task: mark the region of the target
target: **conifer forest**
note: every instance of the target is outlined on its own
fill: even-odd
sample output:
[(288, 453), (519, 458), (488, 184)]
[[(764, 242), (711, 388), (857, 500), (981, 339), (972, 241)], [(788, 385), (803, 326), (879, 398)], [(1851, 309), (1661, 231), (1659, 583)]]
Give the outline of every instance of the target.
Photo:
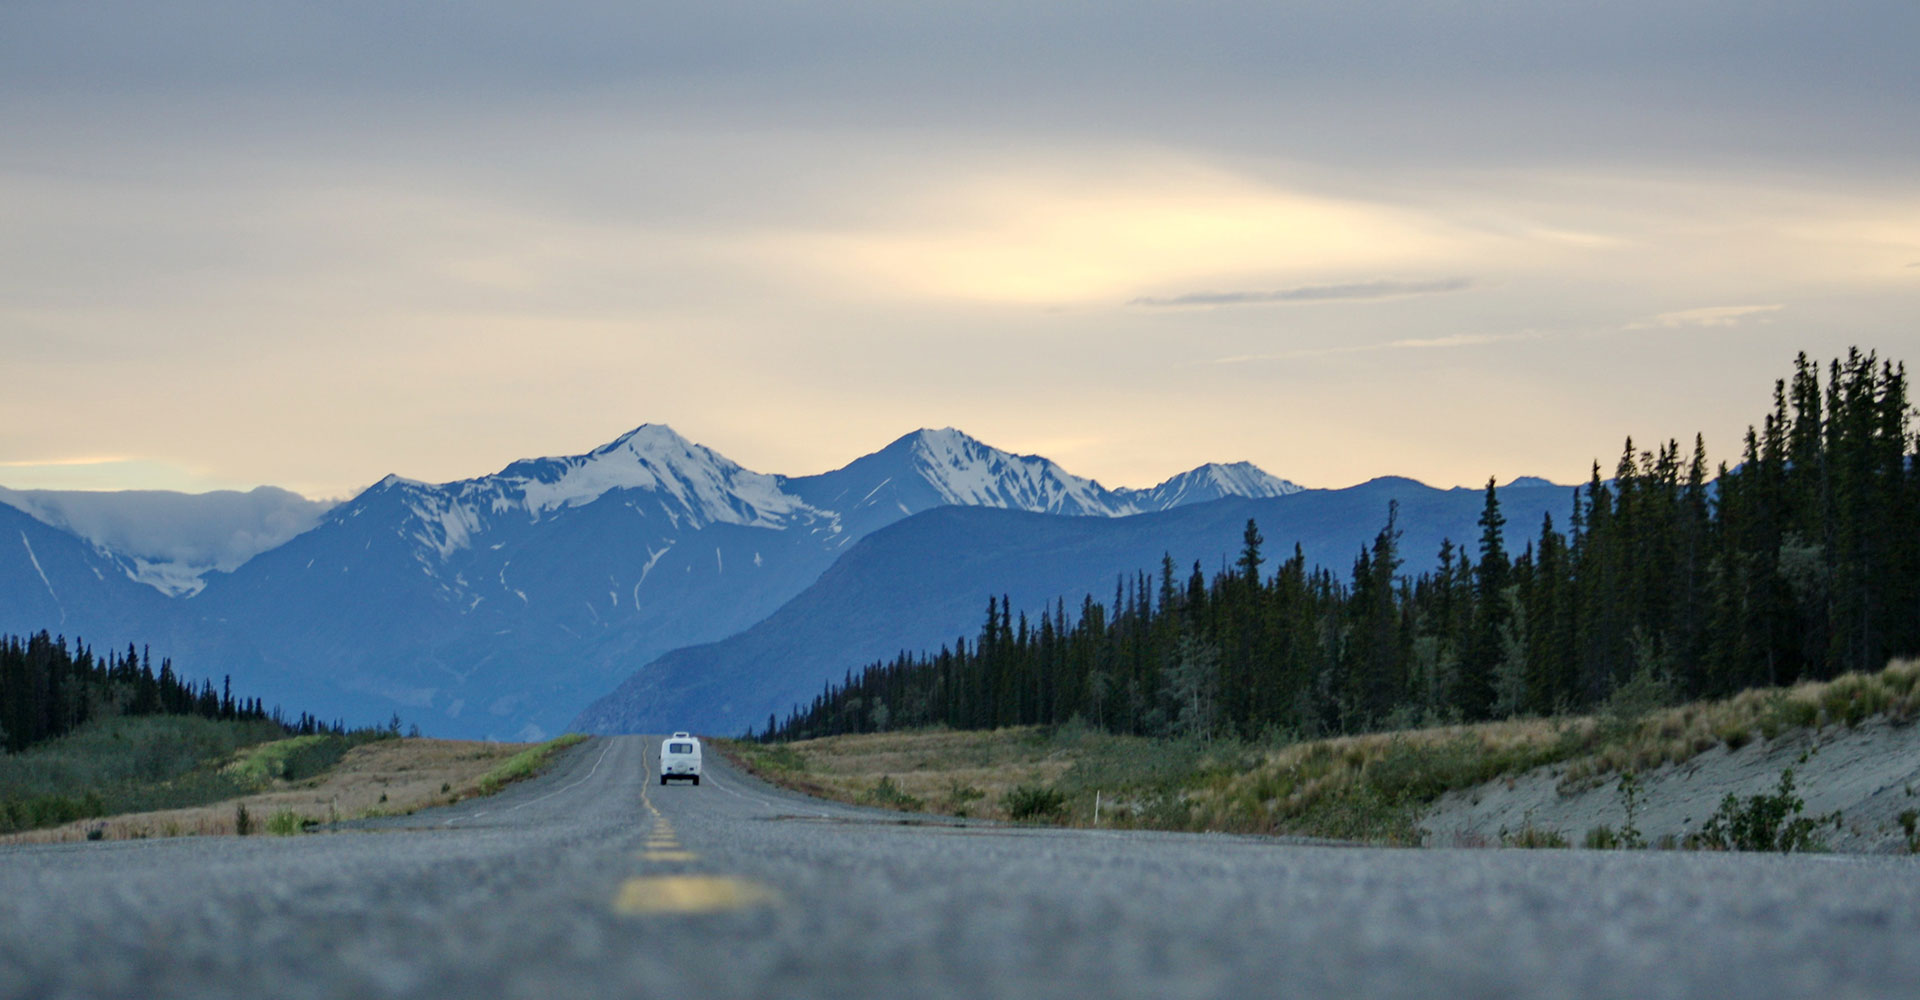
[(177, 673), (168, 658), (155, 671), (151, 655), (130, 645), (123, 651), (96, 655), (90, 647), (42, 632), (28, 637), (0, 636), (0, 748), (12, 753), (64, 735), (93, 719), (115, 716), (175, 715), (239, 721), (272, 720), (290, 731), (304, 734), (345, 731), (341, 723), (326, 725), (307, 713), (289, 720), (276, 708), (270, 712), (259, 698), (235, 698), (227, 678), (217, 690), (209, 679), (196, 684)]
[(1682, 699), (1882, 668), (1891, 657), (1920, 653), (1920, 480), (1904, 366), (1856, 350), (1823, 366), (1801, 355), (1774, 388), (1771, 409), (1747, 432), (1737, 464), (1710, 466), (1702, 438), (1641, 449), (1630, 438), (1610, 473), (1595, 461), (1589, 483), (1571, 491), (1564, 522), (1507, 525), (1490, 479), (1477, 537), (1443, 543), (1434, 571), (1405, 576), (1395, 509), (1381, 511), (1381, 529), (1344, 575), (1307, 565), (1301, 551), (1271, 559), (1258, 524), (1247, 522), (1236, 565), (1211, 577), (1168, 559), (1118, 580), (1110, 603), (1058, 601), (1034, 620), (990, 596), (977, 639), (865, 666), (782, 720), (769, 718), (763, 738), (786, 739), (937, 725), (972, 728), (1081, 721), (1120, 734), (1197, 737), (1329, 734), (1593, 710), (1629, 683)]

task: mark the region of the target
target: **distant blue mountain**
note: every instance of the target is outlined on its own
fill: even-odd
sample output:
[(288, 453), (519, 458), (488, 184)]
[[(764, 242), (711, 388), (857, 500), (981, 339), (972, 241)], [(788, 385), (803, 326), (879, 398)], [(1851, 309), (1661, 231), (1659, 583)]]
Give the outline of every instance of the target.
[(65, 530), (48, 525), (11, 506), (0, 504), (0, 633), (23, 635), (45, 630), (53, 634), (84, 639), (102, 650), (136, 639), (158, 641), (164, 646), (175, 630), (174, 603), (158, 591), (131, 578), (129, 564)]
[[(1330, 567), (1344, 578), (1353, 561), (1386, 523), (1390, 503), (1398, 502), (1403, 572), (1414, 575), (1434, 567), (1443, 538), (1476, 547), (1485, 491), (1470, 489), (1437, 490), (1404, 478), (1383, 478), (1343, 490), (1310, 490), (1263, 498), (1231, 498), (1120, 518), (1068, 518), (989, 508), (941, 507), (902, 520), (854, 544), (821, 578), (763, 621), (732, 638), (673, 651), (644, 667), (576, 718), (574, 728), (600, 732), (648, 732), (687, 729), (726, 735), (764, 724), (769, 713), (782, 716), (852, 670), (906, 651), (931, 651), (978, 634), (990, 596), (1008, 595), (1014, 608), (1033, 616), (1062, 598), (1075, 613), (1086, 596), (1110, 603), (1118, 578), (1144, 570), (1157, 573), (1163, 554), (1171, 554), (1184, 577), (1196, 560), (1210, 577), (1237, 559), (1245, 523), (1253, 518), (1263, 533), (1270, 571), (1299, 545), (1310, 566)], [(1538, 481), (1523, 481), (1499, 492), (1509, 548), (1520, 551), (1550, 513), (1563, 528), (1575, 490)]]
[(332, 502), (310, 500), (285, 490), (262, 486), (247, 492), (223, 491), (195, 494), (155, 490), (97, 491), (53, 490), (11, 490), (0, 486), (0, 503), (24, 511), (42, 522), (80, 536), (126, 567), (128, 575), (171, 596), (191, 595), (203, 587), (205, 575), (216, 570), (231, 571), (253, 556), (272, 548), (315, 526)]
[[(394, 711), (433, 734), (533, 739), (553, 732), (640, 667), (677, 648), (723, 639), (755, 624), (802, 592), (862, 537), (910, 515), (956, 503), (1103, 521), (1237, 492), (1262, 496), (1299, 489), (1249, 466), (1205, 466), (1148, 490), (1113, 490), (1066, 472), (1046, 458), (1005, 453), (950, 429), (917, 431), (842, 469), (816, 476), (784, 477), (752, 472), (660, 425), (647, 425), (585, 455), (525, 460), (487, 476), (438, 485), (391, 477), (317, 516), (317, 524), (226, 572), (197, 569), (188, 586), (168, 587), (106, 534), (84, 542), (70, 523), (44, 524), (0, 506), (26, 542), (14, 556), (0, 543), (0, 628), (22, 631), (86, 624), (90, 640), (149, 642), (195, 677), (232, 673), (236, 683), (298, 710), (355, 721), (383, 720)], [(153, 498), (126, 494), (114, 503), (136, 506)]]

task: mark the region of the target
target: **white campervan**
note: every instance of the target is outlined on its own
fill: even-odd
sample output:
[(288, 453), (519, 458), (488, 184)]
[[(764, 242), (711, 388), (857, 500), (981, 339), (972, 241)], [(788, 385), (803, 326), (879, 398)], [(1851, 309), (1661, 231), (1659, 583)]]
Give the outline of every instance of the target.
[(696, 785), (700, 784), (701, 768), (701, 747), (699, 741), (685, 732), (677, 732), (662, 742), (660, 756), (661, 764), (660, 779), (662, 785), (666, 785), (672, 778), (686, 778)]

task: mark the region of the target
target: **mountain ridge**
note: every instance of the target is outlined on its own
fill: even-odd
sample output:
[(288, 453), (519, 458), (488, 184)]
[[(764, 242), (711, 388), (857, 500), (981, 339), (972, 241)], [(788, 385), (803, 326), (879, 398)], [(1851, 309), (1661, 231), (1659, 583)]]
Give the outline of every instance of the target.
[[(1203, 466), (1145, 491), (1115, 491), (1067, 472), (1050, 459), (996, 449), (952, 428), (917, 430), (834, 471), (798, 478), (755, 472), (661, 424), (643, 424), (582, 455), (519, 459), (490, 474), (437, 484), (391, 475), (321, 514), (313, 526), (229, 569), (206, 571), (191, 596), (153, 597), (133, 616), (95, 615), (116, 625), (140, 622), (146, 634), (102, 638), (149, 640), (179, 659), (219, 658), (204, 667), (290, 692), (326, 716), (382, 719), (399, 710), (428, 728), (465, 736), (531, 739), (551, 733), (642, 665), (674, 649), (725, 638), (758, 623), (816, 580), (853, 542), (912, 514), (956, 504), (1035, 512), (1036, 516), (1124, 518), (1148, 506), (1185, 505), (1234, 489), (1269, 491), (1292, 486), (1249, 465)], [(0, 626), (25, 631), (48, 625), (21, 604), (14, 615), (0, 608)], [(95, 543), (93, 575), (132, 574), (125, 562)], [(96, 603), (102, 610), (125, 598), (117, 589)]]

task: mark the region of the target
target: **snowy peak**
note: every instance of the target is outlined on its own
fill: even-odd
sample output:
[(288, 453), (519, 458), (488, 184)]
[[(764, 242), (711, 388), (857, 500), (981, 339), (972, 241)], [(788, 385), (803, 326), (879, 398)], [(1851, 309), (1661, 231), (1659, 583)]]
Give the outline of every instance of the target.
[(994, 448), (952, 428), (919, 430), (898, 440), (885, 451), (902, 453), (914, 473), (933, 488), (945, 504), (1004, 508), (1065, 515), (1114, 515), (1133, 512), (1096, 482), (1069, 474), (1052, 461), (1039, 456), (1017, 455)]
[(868, 532), (899, 518), (943, 505), (984, 506), (1062, 515), (1119, 517), (1230, 497), (1264, 498), (1298, 492), (1302, 488), (1245, 462), (1205, 465), (1148, 489), (1107, 489), (1094, 480), (1072, 475), (1048, 458), (1004, 452), (952, 428), (918, 430), (838, 470), (813, 476), (780, 480), (783, 486), (819, 510), (836, 512), (851, 531)]
[(1301, 492), (1303, 488), (1289, 481), (1273, 476), (1249, 462), (1238, 462), (1230, 464), (1210, 463), (1173, 477), (1148, 490), (1121, 490), (1139, 509), (1156, 511), (1229, 497), (1264, 498)]
[(798, 497), (784, 491), (778, 478), (748, 470), (708, 448), (689, 441), (667, 426), (648, 423), (584, 455), (520, 460), (493, 475), (436, 485), (389, 475), (337, 514), (339, 520), (358, 516), (374, 504), (397, 503), (403, 510), (400, 534), (444, 562), (498, 528), (504, 520), (521, 523), (537, 522), (617, 493), (638, 511), (662, 516), (677, 529), (726, 524), (779, 529), (798, 519), (819, 516)]
[(516, 463), (501, 473), (501, 478), (516, 485), (525, 508), (536, 517), (557, 509), (591, 503), (612, 490), (643, 490), (667, 495), (697, 521), (780, 528), (806, 507), (799, 499), (783, 491), (776, 477), (747, 470), (712, 450), (689, 441), (665, 425), (646, 424), (583, 456)]

